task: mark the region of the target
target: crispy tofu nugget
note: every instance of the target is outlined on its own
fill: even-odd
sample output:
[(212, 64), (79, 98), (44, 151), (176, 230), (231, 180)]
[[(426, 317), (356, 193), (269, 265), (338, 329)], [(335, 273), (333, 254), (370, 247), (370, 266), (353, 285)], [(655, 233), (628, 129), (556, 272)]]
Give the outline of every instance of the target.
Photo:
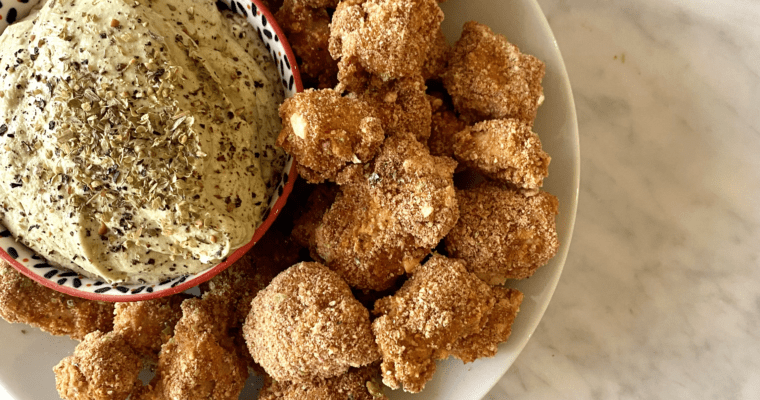
[(251, 311), (244, 325), (244, 335), (253, 358), (277, 381), (305, 382), (316, 379), (329, 378), (343, 374), (351, 367), (359, 367), (373, 363), (380, 358), (370, 327), (369, 312), (353, 296), (349, 287), (337, 274), (318, 263), (300, 263), (281, 273), (253, 299)]
[(56, 389), (63, 400), (125, 400), (140, 384), (138, 375), (143, 365), (140, 358), (131, 348), (121, 335), (114, 332), (106, 333), (96, 331), (86, 335), (83, 340), (76, 348), (73, 355), (66, 357), (53, 369), (56, 377)]
[[(335, 59), (347, 59), (354, 58), (369, 72), (381, 77), (385, 80), (419, 75), (431, 48), (435, 42), (443, 17), (443, 13), (435, 0), (344, 0), (338, 6), (333, 16), (329, 46), (330, 52)], [(343, 68), (344, 64), (339, 64), (339, 68)]]
[(359, 368), (350, 368), (348, 372), (340, 376), (303, 383), (280, 382), (267, 377), (258, 400), (344, 400), (348, 399), (357, 400), (389, 400), (384, 394), (380, 380), (379, 367), (376, 365)]
[(466, 128), (467, 124), (458, 118), (451, 105), (441, 98), (437, 96), (432, 96), (428, 95), (428, 100), (430, 103), (432, 112), (431, 129), (431, 134), (427, 143), (432, 155), (454, 157), (454, 145), (456, 141), (456, 134)]
[(233, 317), (229, 302), (218, 296), (209, 296), (202, 299), (196, 298), (186, 300), (181, 304), (182, 316), (175, 328), (175, 333), (171, 340), (162, 347), (155, 378), (151, 383), (134, 396), (139, 399), (144, 400), (182, 399), (187, 400), (237, 400), (248, 376), (248, 371), (245, 359), (238, 354), (233, 338), (227, 335), (227, 330)]
[(336, 7), (338, 2), (326, 1), (286, 0), (281, 8), (274, 16), (285, 33), (289, 43), (297, 57), (302, 79), (307, 87), (331, 88), (337, 84), (338, 62), (331, 57), (328, 48), (328, 42), (330, 35), (330, 15), (325, 7)]
[(545, 191), (529, 197), (519, 192), (494, 183), (485, 183), (472, 189), (457, 191), (461, 218), (445, 239), (446, 250), (451, 256), (465, 260), (468, 269), (492, 285), (501, 284), (507, 279), (522, 279), (532, 276), (536, 269), (545, 264), (556, 254), (559, 246), (556, 229), (555, 220), (558, 210), (558, 199)]
[(304, 247), (308, 248), (312, 257), (316, 260), (321, 260), (316, 251), (316, 245), (315, 232), (317, 228), (321, 223), (324, 215), (333, 203), (339, 191), (339, 187), (335, 185), (317, 185), (314, 190), (310, 193), (303, 213), (295, 221), (291, 236), (295, 242)]
[(380, 81), (377, 77), (373, 76), (365, 83), (364, 87), (351, 94), (357, 98), (366, 102), (376, 109), (384, 130), (388, 136), (404, 133), (411, 133), (418, 141), (425, 143), (430, 136), (431, 124), (431, 108), (425, 94), (426, 87), (423, 79), (419, 76), (392, 80), (385, 82)]
[[(483, 357), (492, 357), (497, 353), (499, 344), (506, 341), (511, 333), (511, 328), (523, 299), (523, 295), (519, 290), (500, 287), (492, 287), (491, 291), (496, 299), (496, 304), (488, 315), (485, 325), (481, 331), (458, 339), (451, 347), (449, 354), (467, 363)], [(444, 353), (441, 358), (446, 358)]]
[[(332, 206), (324, 215), (321, 225), (317, 227), (314, 236), (317, 254), (333, 270), (337, 272), (351, 287), (375, 290), (383, 290), (391, 287), (397, 278), (404, 274), (404, 261), (415, 265), (429, 250), (417, 248), (412, 237), (403, 228), (390, 210), (383, 209), (371, 193), (368, 184), (345, 184)], [(416, 250), (406, 252), (407, 248)]]
[(400, 135), (387, 138), (381, 152), (370, 165), (353, 167), (340, 177), (341, 192), (315, 232), (318, 256), (327, 262), (328, 267), (338, 272), (352, 287), (379, 291), (389, 288), (399, 276), (414, 269), (422, 258), (447, 234), (458, 218), (458, 210), (452, 175), (457, 164), (451, 158), (430, 156), (426, 148), (409, 135)]
[(466, 166), (492, 179), (511, 184), (518, 188), (524, 189), (528, 193), (537, 193), (543, 182), (544, 178), (548, 176), (548, 169), (551, 158), (547, 153), (542, 150), (541, 142), (537, 134), (531, 131), (530, 125), (523, 121), (516, 119), (483, 121), (456, 133), (456, 141), (454, 146), (456, 159)]
[(462, 337), (480, 332), (487, 321), (487, 317), (496, 302), (489, 286), (474, 275), (469, 273), (461, 260), (449, 259), (435, 254), (430, 260), (420, 267), (396, 294), (377, 301), (373, 313), (380, 315), (373, 323), (372, 327), (383, 358), (382, 366), (383, 382), (393, 389), (403, 388), (407, 392), (418, 393), (432, 377), (436, 367), (435, 360), (447, 356), (447, 350)]
[(334, 180), (337, 173), (350, 164), (368, 162), (376, 153), (384, 138), (384, 133), (379, 119), (375, 117), (374, 110), (363, 101), (340, 96), (340, 94), (330, 89), (316, 90), (307, 90), (285, 101), (280, 108), (280, 115), (283, 121), (283, 128), (276, 143), (294, 156), (301, 176), (311, 183), (318, 183), (327, 180)]
[(115, 303), (114, 332), (122, 336), (127, 343), (135, 352), (139, 356), (150, 363), (155, 363), (162, 345), (168, 341), (173, 335), (175, 325), (181, 316), (180, 304), (187, 297), (181, 294), (151, 300), (132, 302)]
[(25, 323), (55, 335), (67, 335), (76, 340), (82, 340), (88, 333), (98, 330), (104, 332), (112, 331), (113, 325), (113, 315), (114, 305), (110, 303), (91, 301), (67, 295), (42, 286), (21, 274), (5, 261), (0, 260), (0, 317), (11, 323)]
[(530, 55), (522, 54), (516, 46), (508, 42), (505, 37), (493, 33), (489, 27), (470, 20), (465, 24), (461, 37), (454, 47), (446, 69), (442, 75), (443, 82), (457, 110), (472, 123), (489, 119), (519, 118), (532, 126), (538, 107), (544, 99), (541, 83), (545, 72), (545, 66), (541, 61)]

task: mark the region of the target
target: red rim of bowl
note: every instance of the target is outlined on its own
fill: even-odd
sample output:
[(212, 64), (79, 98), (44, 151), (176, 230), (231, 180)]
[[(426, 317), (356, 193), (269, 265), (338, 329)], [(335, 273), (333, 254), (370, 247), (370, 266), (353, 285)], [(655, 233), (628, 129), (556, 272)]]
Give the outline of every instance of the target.
[[(69, 295), (95, 301), (116, 302), (126, 302), (148, 300), (168, 296), (182, 292), (209, 280), (227, 268), (242, 257), (246, 253), (260, 240), (277, 217), (284, 206), (292, 190), (298, 175), (295, 163), (292, 164), (288, 174), (288, 180), (285, 185), (282, 193), (271, 209), (265, 221), (257, 228), (251, 241), (228, 256), (226, 260), (205, 271), (198, 273), (196, 277), (170, 288), (150, 293), (143, 293), (132, 295), (111, 295), (86, 292), (65, 286), (58, 285), (53, 281), (45, 279), (34, 273), (10, 256), (7, 252), (0, 248), (0, 257), (25, 276), (42, 285), (56, 291)], [(304, 90), (295, 56), (282, 30), (269, 10), (260, 0), (250, 0), (256, 7), (259, 13), (263, 14), (274, 32), (279, 37), (291, 68), (297, 93)]]

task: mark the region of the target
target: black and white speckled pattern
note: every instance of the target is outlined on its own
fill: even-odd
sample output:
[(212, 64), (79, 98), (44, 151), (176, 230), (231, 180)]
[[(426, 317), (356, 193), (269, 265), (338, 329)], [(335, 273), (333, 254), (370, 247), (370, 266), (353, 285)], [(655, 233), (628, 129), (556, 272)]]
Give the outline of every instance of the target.
[[(6, 253), (8, 257), (19, 263), (35, 275), (52, 283), (86, 293), (102, 294), (112, 296), (126, 296), (149, 293), (154, 293), (173, 288), (187, 281), (198, 278), (209, 272), (209, 270), (196, 274), (182, 276), (155, 284), (108, 284), (103, 281), (92, 279), (66, 269), (53, 266), (47, 263), (45, 259), (14, 239), (6, 228), (0, 223), (0, 254)], [(292, 97), (297, 91), (292, 67), (294, 60), (288, 60), (283, 43), (265, 16), (252, 1), (222, 1), (234, 11), (247, 17), (247, 19), (256, 29), (277, 66), (286, 97)], [(0, 0), (0, 34), (7, 25), (26, 16), (38, 1), (30, 0)], [(265, 220), (270, 216), (272, 209), (283, 192), (293, 164), (293, 157), (288, 157), (277, 189), (270, 200), (269, 207), (265, 213)], [(276, 215), (280, 210), (275, 210)]]

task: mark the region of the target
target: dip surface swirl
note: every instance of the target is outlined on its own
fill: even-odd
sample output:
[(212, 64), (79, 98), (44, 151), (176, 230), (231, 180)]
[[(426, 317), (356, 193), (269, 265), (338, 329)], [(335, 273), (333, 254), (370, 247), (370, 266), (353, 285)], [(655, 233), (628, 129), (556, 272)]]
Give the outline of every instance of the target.
[(141, 1), (105, 0), (69, 1), (49, 0), (35, 16), (9, 26), (0, 38), (0, 192), (2, 221), (14, 237), (48, 259), (50, 263), (113, 282), (151, 282), (202, 271), (250, 241), (263, 216), (286, 159), (283, 151), (273, 145), (281, 124), (276, 110), (283, 97), (276, 71), (266, 50), (244, 20), (228, 18), (217, 10), (214, 2), (170, 0)]

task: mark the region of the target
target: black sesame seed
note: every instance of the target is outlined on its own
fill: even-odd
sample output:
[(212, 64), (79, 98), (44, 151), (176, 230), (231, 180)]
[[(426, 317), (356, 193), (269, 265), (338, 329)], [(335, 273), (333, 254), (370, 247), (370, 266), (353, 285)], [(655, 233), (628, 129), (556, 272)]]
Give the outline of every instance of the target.
[(48, 125), (48, 129), (51, 130), (53, 130), (55, 128), (56, 122), (54, 121), (50, 121)]

